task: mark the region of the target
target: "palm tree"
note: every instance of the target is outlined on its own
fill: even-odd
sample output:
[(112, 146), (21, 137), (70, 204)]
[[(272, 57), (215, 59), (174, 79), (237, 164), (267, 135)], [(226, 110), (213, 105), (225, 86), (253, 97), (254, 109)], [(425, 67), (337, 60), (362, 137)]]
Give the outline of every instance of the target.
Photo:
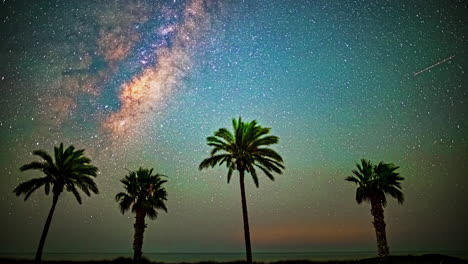
[(221, 128), (213, 134), (214, 136), (207, 137), (207, 144), (213, 148), (209, 158), (204, 159), (199, 166), (199, 170), (204, 169), (225, 163), (228, 169), (227, 182), (229, 183), (234, 170), (238, 171), (239, 175), (243, 216), (247, 263), (252, 263), (252, 258), (246, 196), (245, 197), (244, 176), (245, 172), (250, 173), (257, 188), (259, 183), (255, 167), (263, 171), (268, 178), (274, 180), (272, 172), (282, 174), (282, 169), (284, 169), (282, 157), (272, 149), (264, 146), (277, 144), (280, 139), (276, 136), (268, 135), (271, 129), (259, 126), (255, 120), (251, 122), (242, 122), (240, 116), (238, 120), (232, 119), (233, 129), (233, 134), (225, 128)]
[(167, 191), (161, 186), (168, 181), (161, 178), (165, 175), (157, 174), (153, 175), (153, 169), (140, 168), (136, 171), (131, 171), (121, 181), (123, 184), (126, 192), (121, 192), (116, 195), (115, 199), (119, 204), (120, 210), (123, 214), (131, 208), (131, 211), (136, 214), (134, 228), (135, 229), (133, 246), (134, 252), (134, 263), (140, 263), (142, 255), (143, 234), (146, 227), (145, 218), (147, 215), (152, 220), (157, 218), (158, 214), (157, 209), (161, 209), (167, 212), (167, 208), (165, 204), (167, 200)]
[(35, 258), (35, 262), (41, 262), (42, 253), (46, 238), (54, 212), (57, 203), (60, 195), (65, 190), (72, 193), (81, 205), (82, 199), (78, 189), (82, 190), (87, 196), (91, 196), (91, 192), (98, 194), (98, 189), (95, 182), (91, 177), (96, 177), (98, 169), (90, 164), (91, 160), (84, 155), (84, 149), (79, 150), (75, 150), (74, 146), (70, 146), (64, 150), (62, 142), (59, 147), (54, 147), (54, 160), (46, 151), (40, 150), (35, 150), (33, 154), (41, 157), (44, 161), (34, 161), (28, 164), (23, 165), (20, 169), (21, 171), (32, 170), (39, 170), (46, 176), (38, 178), (35, 178), (20, 184), (12, 191), (18, 196), (25, 194), (24, 200), (26, 201), (34, 191), (44, 186), (46, 195), (48, 195), (52, 187), (52, 206), (49, 212), (41, 237)]
[(348, 176), (345, 180), (356, 183), (358, 187), (356, 191), (356, 200), (359, 205), (364, 201), (371, 203), (371, 213), (374, 218), (373, 224), (375, 229), (377, 241), (378, 253), (379, 257), (385, 257), (389, 255), (389, 249), (387, 244), (386, 233), (385, 229), (386, 225), (384, 219), (384, 208), (387, 204), (386, 193), (397, 200), (399, 204), (403, 204), (404, 198), (400, 181), (405, 179), (396, 171), (399, 167), (391, 163), (385, 163), (381, 161), (378, 165), (373, 165), (370, 160), (361, 159), (361, 164), (356, 164), (357, 170), (352, 170), (353, 176)]

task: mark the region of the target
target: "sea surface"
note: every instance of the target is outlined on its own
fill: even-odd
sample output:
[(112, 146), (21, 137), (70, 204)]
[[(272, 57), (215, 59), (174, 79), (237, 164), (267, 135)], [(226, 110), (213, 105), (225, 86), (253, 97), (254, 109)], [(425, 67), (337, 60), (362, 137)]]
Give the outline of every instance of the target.
[[(366, 258), (377, 257), (376, 252), (311, 252), (291, 253), (287, 252), (283, 253), (276, 253), (253, 253), (254, 261), (268, 262), (284, 260), (307, 260), (318, 261), (341, 260), (354, 260)], [(241, 260), (245, 259), (245, 253), (144, 253), (143, 256), (152, 261), (169, 262), (187, 262), (216, 261), (220, 262)], [(125, 257), (132, 258), (132, 253), (44, 253), (43, 260), (72, 260), (76, 261), (97, 260), (112, 260), (121, 257)], [(427, 252), (423, 251), (416, 252), (402, 251), (394, 251), (391, 255), (405, 255), (442, 254), (461, 258), (468, 259), (468, 252), (454, 251)], [(33, 259), (35, 253), (0, 253), (0, 258)]]

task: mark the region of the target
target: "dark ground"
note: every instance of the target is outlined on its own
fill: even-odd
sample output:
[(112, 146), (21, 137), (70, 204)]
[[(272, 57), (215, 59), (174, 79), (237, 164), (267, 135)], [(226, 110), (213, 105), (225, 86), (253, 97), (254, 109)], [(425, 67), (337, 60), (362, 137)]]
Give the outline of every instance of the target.
[[(416, 256), (391, 256), (384, 260), (377, 258), (372, 258), (359, 260), (345, 261), (319, 261), (297, 260), (284, 261), (270, 262), (270, 264), (408, 264), (412, 263), (427, 264), (468, 264), (468, 261), (459, 258), (436, 254), (426, 254), (428, 255)], [(43, 261), (44, 264), (117, 264), (132, 264), (132, 260), (128, 258), (118, 258), (112, 261)], [(33, 264), (34, 260), (20, 260), (0, 258), (0, 264)], [(215, 264), (219, 263), (226, 264), (243, 264), (243, 261), (231, 262), (211, 262), (193, 262), (197, 264)], [(165, 264), (161, 262), (152, 262), (144, 259), (141, 264)], [(254, 262), (257, 264), (265, 264), (262, 262)], [(178, 264), (187, 264), (186, 262)]]

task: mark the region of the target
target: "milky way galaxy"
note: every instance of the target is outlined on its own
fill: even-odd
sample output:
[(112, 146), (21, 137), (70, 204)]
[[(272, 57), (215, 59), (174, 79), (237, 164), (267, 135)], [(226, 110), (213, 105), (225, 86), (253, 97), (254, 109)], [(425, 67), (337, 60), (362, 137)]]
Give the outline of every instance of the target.
[(281, 139), (274, 147), (284, 158), (286, 170), (273, 181), (259, 174), (260, 189), (248, 178), (246, 187), (253, 251), (261, 252), (375, 251), (375, 236), (369, 204), (355, 204), (355, 188), (344, 180), (360, 158), (396, 163), (404, 178), (405, 204), (401, 206), (391, 199), (385, 213), (389, 245), (392, 251), (430, 250), (435, 253), (451, 250), (467, 250), (468, 234), (465, 228), (468, 180), (468, 103), (467, 1), (418, 0), (412, 1), (278, 1), (153, 0), (77, 1), (40, 0), (30, 1), (0, 0), (0, 201), (1, 223), (0, 252), (31, 252), (35, 250), (51, 200), (38, 190), (26, 203), (11, 192), (20, 182), (38, 175), (32, 172), (19, 172), (22, 165), (35, 159), (30, 153), (38, 148), (49, 151), (62, 142), (86, 149), (85, 153), (100, 170), (96, 181), (101, 194), (86, 198), (80, 206), (69, 193), (61, 195), (47, 239), (46, 252), (131, 252), (133, 216), (120, 213), (113, 197), (122, 189), (120, 181), (128, 172), (142, 166), (167, 175), (168, 211), (149, 223), (145, 233), (144, 252), (240, 252), (244, 250), (242, 216), (238, 180), (227, 184), (225, 167), (198, 172), (198, 164), (210, 154), (205, 138), (221, 127), (230, 127), (232, 118), (242, 116), (243, 120), (256, 120)]
[(158, 34), (162, 37), (172, 34), (170, 46), (166, 45), (161, 45), (154, 51), (157, 61), (155, 65), (147, 68), (140, 74), (134, 77), (128, 82), (122, 85), (119, 97), (122, 106), (106, 120), (104, 126), (108, 129), (115, 135), (125, 135), (132, 138), (137, 130), (144, 130), (142, 127), (152, 120), (152, 117), (162, 109), (176, 88), (181, 85), (181, 81), (190, 70), (193, 64), (193, 53), (198, 45), (202, 34), (207, 32), (210, 20), (210, 16), (205, 7), (206, 3), (202, 0), (196, 0), (188, 2), (182, 13), (183, 21), (178, 24), (168, 26), (164, 25), (157, 30)]

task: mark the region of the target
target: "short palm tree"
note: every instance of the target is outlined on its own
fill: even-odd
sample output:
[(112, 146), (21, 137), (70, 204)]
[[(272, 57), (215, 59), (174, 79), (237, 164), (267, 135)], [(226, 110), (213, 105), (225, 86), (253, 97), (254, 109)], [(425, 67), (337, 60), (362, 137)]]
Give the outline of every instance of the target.
[(274, 180), (272, 172), (282, 174), (282, 169), (284, 169), (282, 157), (275, 151), (267, 146), (277, 144), (280, 139), (276, 136), (268, 135), (271, 129), (259, 126), (255, 120), (250, 122), (242, 122), (240, 116), (238, 120), (232, 119), (233, 129), (233, 134), (225, 128), (221, 128), (211, 136), (207, 138), (208, 145), (213, 147), (209, 158), (204, 159), (199, 166), (200, 170), (204, 169), (225, 163), (228, 169), (227, 182), (229, 183), (234, 170), (238, 171), (239, 175), (243, 216), (247, 263), (252, 263), (252, 257), (249, 228), (247, 206), (244, 183), (244, 176), (245, 172), (250, 173), (256, 186), (259, 186), (256, 168), (260, 169), (269, 179)]
[(76, 150), (72, 145), (64, 150), (62, 142), (59, 147), (54, 147), (54, 159), (46, 151), (40, 150), (35, 150), (33, 154), (41, 157), (44, 161), (34, 161), (28, 164), (23, 165), (20, 169), (21, 171), (32, 170), (40, 170), (45, 176), (39, 178), (35, 178), (20, 184), (14, 189), (14, 193), (18, 196), (25, 194), (24, 200), (26, 201), (34, 191), (44, 186), (47, 196), (52, 188), (52, 206), (48, 215), (41, 237), (35, 258), (36, 262), (40, 262), (44, 245), (58, 199), (61, 193), (65, 190), (72, 193), (76, 198), (79, 204), (83, 201), (78, 190), (79, 189), (89, 196), (93, 193), (98, 194), (98, 189), (95, 182), (91, 177), (96, 177), (98, 169), (90, 164), (91, 160), (84, 155), (84, 149)]
[(359, 205), (364, 201), (371, 203), (371, 213), (374, 218), (373, 224), (375, 229), (377, 241), (378, 253), (379, 257), (385, 257), (389, 255), (389, 250), (387, 242), (385, 229), (386, 225), (384, 219), (384, 208), (387, 204), (386, 193), (398, 200), (398, 203), (403, 204), (404, 198), (400, 181), (405, 179), (396, 171), (399, 167), (393, 164), (381, 162), (377, 165), (373, 165), (370, 160), (361, 159), (361, 164), (356, 164), (358, 170), (352, 170), (353, 176), (347, 176), (345, 180), (356, 183), (358, 187), (356, 191), (356, 200)]
[(157, 209), (161, 209), (167, 212), (167, 208), (165, 204), (167, 200), (167, 193), (165, 189), (162, 185), (167, 182), (162, 174), (153, 174), (153, 169), (140, 168), (136, 171), (131, 171), (121, 181), (123, 184), (126, 192), (121, 192), (117, 194), (115, 198), (119, 205), (122, 214), (131, 209), (132, 212), (136, 214), (136, 220), (134, 226), (134, 231), (135, 229), (133, 246), (134, 252), (134, 263), (139, 263), (141, 260), (144, 229), (146, 228), (145, 217), (147, 216), (151, 219), (156, 219), (158, 215)]

